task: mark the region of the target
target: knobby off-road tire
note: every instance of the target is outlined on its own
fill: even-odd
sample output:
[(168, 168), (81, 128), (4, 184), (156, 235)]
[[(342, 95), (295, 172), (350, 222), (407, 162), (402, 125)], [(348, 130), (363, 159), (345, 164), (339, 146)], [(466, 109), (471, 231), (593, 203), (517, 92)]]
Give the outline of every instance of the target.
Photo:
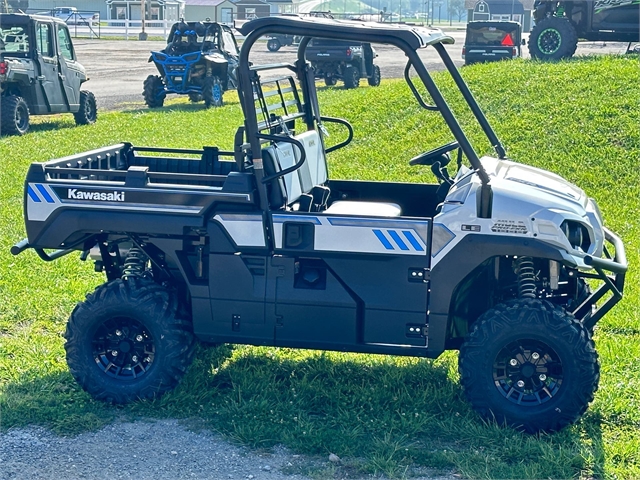
[(531, 57), (540, 60), (552, 61), (570, 58), (575, 52), (577, 47), (578, 37), (575, 29), (571, 23), (566, 19), (558, 17), (549, 17), (543, 19), (535, 25), (530, 34), (528, 46)]
[(81, 303), (76, 306), (69, 320), (65, 335), (66, 358), (70, 371), (79, 384), (95, 399), (116, 404), (124, 404), (140, 399), (153, 399), (174, 388), (182, 378), (193, 358), (194, 344), (191, 321), (173, 293), (150, 280), (131, 277), (125, 280), (118, 279), (100, 286)]
[(269, 39), (267, 43), (267, 49), (272, 52), (276, 52), (277, 51), (281, 48), (281, 44), (279, 40), (275, 39)]
[(374, 65), (372, 75), (367, 79), (370, 86), (379, 86), (381, 81), (381, 76), (380, 69), (378, 65)]
[(359, 70), (355, 67), (351, 65), (347, 65), (344, 70), (343, 76), (345, 88), (349, 89), (358, 87), (360, 82), (360, 74)]
[(193, 92), (189, 92), (188, 95), (189, 100), (194, 103), (196, 103), (202, 101), (203, 99), (202, 95), (199, 93)]
[(97, 119), (97, 105), (95, 97), (93, 93), (88, 91), (81, 91), (79, 102), (80, 106), (79, 111), (74, 114), (75, 121), (77, 125), (86, 125), (95, 123)]
[(221, 82), (218, 77), (213, 76), (205, 78), (203, 85), (203, 90), (202, 94), (205, 104), (206, 108), (213, 107), (219, 107), (223, 106), (223, 90)]
[(328, 76), (328, 75), (324, 77), (324, 81), (326, 86), (335, 86), (337, 82), (337, 81), (336, 77), (332, 75), (330, 76)]
[(156, 75), (149, 75), (145, 80), (143, 84), (143, 95), (145, 102), (149, 108), (158, 108), (163, 106), (165, 97), (164, 90), (164, 86), (160, 77)]
[(0, 97), (0, 130), (3, 135), (23, 135), (29, 131), (29, 114), (28, 105), (22, 97), (11, 95)]
[(481, 316), (460, 349), (459, 368), (461, 383), (473, 408), (485, 418), (510, 425), (528, 432), (555, 431), (573, 423), (585, 412), (597, 389), (599, 378), (599, 365), (595, 345), (584, 328), (571, 314), (548, 302), (534, 299), (521, 299), (497, 306)]

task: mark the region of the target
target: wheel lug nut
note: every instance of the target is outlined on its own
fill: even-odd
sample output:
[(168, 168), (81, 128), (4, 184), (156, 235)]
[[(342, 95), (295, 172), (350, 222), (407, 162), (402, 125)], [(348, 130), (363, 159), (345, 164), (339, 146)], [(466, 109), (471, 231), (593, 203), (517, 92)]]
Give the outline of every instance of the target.
[(540, 381), (546, 381), (547, 377), (545, 374), (540, 374), (539, 377)]
[(115, 350), (114, 349), (111, 353), (114, 357), (118, 355), (118, 352)]
[(135, 354), (133, 357), (132, 355), (132, 360), (133, 362), (137, 362), (138, 360), (138, 358)]
[(143, 339), (142, 335), (137, 335), (136, 337), (136, 341), (141, 342), (143, 341)]
[(509, 362), (511, 366), (516, 366), (518, 363), (519, 362), (515, 359), (511, 359), (510, 362)]
[(534, 360), (538, 360), (540, 356), (539, 353), (535, 352), (532, 353), (532, 357)]
[(116, 330), (115, 334), (118, 336), (122, 336), (122, 331), (118, 330)]
[(525, 384), (524, 381), (520, 380), (515, 384), (519, 387), (522, 388), (523, 388)]

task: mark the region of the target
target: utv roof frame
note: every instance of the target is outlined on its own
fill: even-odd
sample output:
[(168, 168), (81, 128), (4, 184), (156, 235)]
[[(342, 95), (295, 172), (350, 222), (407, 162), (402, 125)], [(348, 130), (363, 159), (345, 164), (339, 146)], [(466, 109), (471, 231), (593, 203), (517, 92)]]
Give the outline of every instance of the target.
[[(246, 37), (241, 48), (238, 69), (240, 102), (244, 111), (246, 134), (253, 153), (254, 169), (259, 181), (263, 178), (260, 142), (260, 133), (257, 129), (258, 122), (253, 105), (251, 82), (258, 71), (279, 68), (286, 68), (297, 73), (299, 79), (304, 78), (306, 49), (312, 38), (316, 37), (393, 45), (402, 50), (408, 58), (404, 77), (417, 100), (424, 109), (439, 111), (462, 151), (483, 183), (479, 214), (482, 218), (491, 217), (491, 189), (488, 176), (481, 163), (478, 156), (418, 54), (419, 49), (431, 46), (436, 50), (479, 124), (500, 158), (506, 158), (506, 151), (479, 106), (447, 51), (444, 45), (454, 43), (454, 39), (437, 29), (405, 24), (391, 24), (309, 17), (276, 16), (259, 18), (246, 23), (239, 28), (240, 33)], [(268, 34), (285, 34), (303, 37), (299, 45), (296, 64), (253, 65), (249, 60), (249, 52), (257, 40)], [(413, 85), (409, 73), (412, 65), (435, 105), (427, 105)], [(304, 104), (316, 107), (307, 90), (303, 87)], [(318, 112), (309, 112), (309, 121), (319, 117)]]

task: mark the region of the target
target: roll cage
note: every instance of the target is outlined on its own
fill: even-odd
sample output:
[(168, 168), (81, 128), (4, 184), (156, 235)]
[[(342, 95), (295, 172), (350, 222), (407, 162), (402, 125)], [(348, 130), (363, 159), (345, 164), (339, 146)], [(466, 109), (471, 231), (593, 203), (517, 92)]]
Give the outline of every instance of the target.
[[(431, 46), (436, 50), (466, 102), (499, 157), (503, 159), (506, 155), (505, 149), (483, 113), (445, 48), (446, 44), (453, 44), (455, 39), (444, 34), (441, 30), (400, 24), (385, 24), (317, 18), (291, 17), (268, 17), (254, 20), (243, 25), (239, 30), (246, 38), (241, 49), (238, 69), (240, 102), (245, 116), (245, 133), (252, 156), (254, 172), (256, 176), (263, 211), (268, 209), (266, 182), (261, 153), (261, 145), (264, 140), (275, 140), (266, 137), (262, 130), (265, 123), (259, 121), (255, 106), (256, 84), (259, 80), (259, 72), (267, 70), (286, 69), (296, 74), (301, 84), (304, 111), (301, 115), (309, 130), (322, 127), (322, 120), (328, 120), (320, 115), (315, 89), (315, 80), (309, 64), (305, 59), (306, 50), (312, 38), (316, 37), (393, 45), (402, 50), (408, 58), (404, 74), (405, 80), (419, 103), (425, 109), (439, 112), (452, 133), (461, 151), (467, 158), (472, 168), (482, 181), (482, 191), (478, 214), (482, 218), (489, 218), (491, 214), (491, 190), (489, 177), (482, 165), (479, 158), (418, 54), (419, 49)], [(284, 34), (302, 36), (295, 64), (286, 63), (263, 65), (253, 65), (249, 60), (249, 53), (257, 40), (268, 34)], [(432, 99), (432, 105), (422, 98), (409, 75), (412, 66)], [(300, 167), (304, 161), (304, 155), (295, 167)], [(270, 133), (275, 133), (272, 127)]]

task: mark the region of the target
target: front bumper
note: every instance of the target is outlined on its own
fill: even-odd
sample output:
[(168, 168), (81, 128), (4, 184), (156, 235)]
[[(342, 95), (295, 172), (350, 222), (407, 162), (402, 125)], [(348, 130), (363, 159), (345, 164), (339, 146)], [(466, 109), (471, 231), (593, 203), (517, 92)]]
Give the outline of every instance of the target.
[[(604, 226), (605, 241), (611, 244), (615, 250), (613, 256), (608, 251), (605, 243), (604, 252), (607, 258), (599, 258), (588, 256), (584, 258), (584, 263), (596, 271), (596, 274), (584, 272), (579, 273), (580, 277), (600, 280), (604, 282), (593, 292), (572, 312), (577, 319), (582, 321), (586, 328), (590, 329), (622, 299), (625, 277), (628, 268), (624, 246), (622, 240)], [(606, 295), (610, 296), (598, 306), (597, 303), (601, 301)]]

